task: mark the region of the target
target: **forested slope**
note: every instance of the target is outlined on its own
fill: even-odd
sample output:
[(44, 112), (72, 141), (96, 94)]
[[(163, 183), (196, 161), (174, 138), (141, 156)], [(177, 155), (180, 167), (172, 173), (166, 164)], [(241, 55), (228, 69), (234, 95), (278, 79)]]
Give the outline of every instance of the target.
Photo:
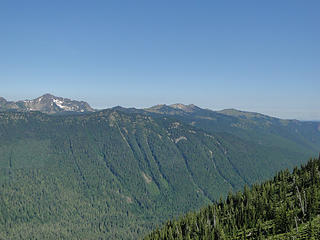
[(284, 150), (289, 149), (290, 151), (303, 152), (313, 155), (320, 147), (320, 122), (311, 122), (292, 120), (285, 120), (257, 113), (240, 111), (234, 109), (230, 109), (219, 111), (213, 111), (209, 109), (203, 109), (193, 105), (174, 104), (169, 106), (161, 105), (146, 109), (147, 112), (153, 114), (159, 114), (163, 116), (173, 117), (193, 126), (203, 129), (208, 132), (215, 133), (220, 132), (229, 133), (242, 139), (251, 142), (261, 145), (280, 149)]
[(180, 219), (167, 222), (161, 229), (156, 230), (146, 237), (145, 240), (158, 239), (269, 239), (320, 239), (320, 158), (318, 159), (312, 159), (305, 165), (299, 169), (295, 168), (291, 174), (288, 170), (279, 172), (273, 179), (260, 184), (253, 185), (252, 188), (245, 187), (243, 191), (233, 194), (229, 194), (226, 200), (222, 200), (218, 201), (214, 204), (204, 208), (199, 212), (190, 213)]
[(298, 151), (278, 149), (244, 140), (228, 133), (212, 133), (186, 124), (171, 117), (147, 115), (143, 113), (130, 113), (114, 109), (110, 109), (94, 113), (79, 115), (52, 116), (36, 112), (0, 112), (0, 239), (109, 239), (135, 239), (142, 236), (156, 225), (168, 219), (199, 208), (213, 201), (226, 196), (229, 191), (237, 191), (246, 184), (250, 185), (267, 178), (276, 171), (299, 164), (306, 154)]

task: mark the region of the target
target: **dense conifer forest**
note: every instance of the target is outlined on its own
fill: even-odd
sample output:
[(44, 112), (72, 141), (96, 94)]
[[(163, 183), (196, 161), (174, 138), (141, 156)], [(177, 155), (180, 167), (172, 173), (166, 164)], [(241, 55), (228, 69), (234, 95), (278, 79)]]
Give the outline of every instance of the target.
[(260, 184), (255, 184), (250, 188), (244, 187), (243, 191), (228, 195), (226, 199), (217, 201), (216, 203), (202, 209), (198, 212), (189, 213), (185, 216), (178, 219), (169, 221), (161, 228), (156, 230), (144, 238), (145, 240), (168, 239), (209, 239), (213, 240), (218, 239), (286, 239), (320, 239), (320, 156), (319, 159), (312, 159), (306, 164), (298, 168), (296, 167), (291, 173), (287, 170), (279, 172), (273, 179)]
[[(0, 239), (136, 239), (144, 236), (160, 224), (168, 220), (198, 209), (222, 198), (226, 198), (229, 192), (237, 192), (243, 188), (270, 178), (279, 170), (293, 167), (303, 162), (314, 153), (319, 141), (318, 123), (306, 123), (286, 121), (260, 116), (241, 118), (200, 110), (193, 116), (168, 115), (146, 111), (114, 108), (86, 114), (49, 115), (38, 112), (0, 112)], [(252, 228), (251, 218), (247, 217), (247, 229)], [(298, 214), (299, 221), (307, 221)], [(228, 132), (230, 128), (234, 128), (234, 134)], [(225, 234), (229, 234), (227, 229), (222, 228)], [(224, 218), (219, 218), (220, 226)], [(234, 202), (241, 201), (235, 197)]]
[(0, 240), (320, 240), (320, 106), (317, 102), (320, 86), (320, 0), (243, 1), (147, 0), (0, 0)]

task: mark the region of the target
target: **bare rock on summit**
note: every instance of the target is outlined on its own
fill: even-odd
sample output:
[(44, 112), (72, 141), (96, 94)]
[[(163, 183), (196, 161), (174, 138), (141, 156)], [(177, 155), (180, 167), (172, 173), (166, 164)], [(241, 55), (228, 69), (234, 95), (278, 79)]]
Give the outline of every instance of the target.
[(180, 103), (176, 103), (176, 104), (167, 105), (163, 104), (161, 104), (148, 108), (144, 109), (145, 111), (150, 112), (162, 114), (177, 115), (175, 114), (182, 115), (183, 115), (187, 113), (193, 113), (198, 111), (202, 109), (198, 107), (193, 104), (185, 105)]
[(42, 96), (35, 99), (15, 102), (7, 102), (4, 98), (0, 98), (0, 110), (6, 110), (29, 111), (39, 111), (44, 113), (51, 114), (67, 112), (76, 112), (80, 113), (91, 112), (95, 111), (89, 104), (83, 101), (77, 101), (66, 98), (58, 97), (50, 94), (46, 94)]

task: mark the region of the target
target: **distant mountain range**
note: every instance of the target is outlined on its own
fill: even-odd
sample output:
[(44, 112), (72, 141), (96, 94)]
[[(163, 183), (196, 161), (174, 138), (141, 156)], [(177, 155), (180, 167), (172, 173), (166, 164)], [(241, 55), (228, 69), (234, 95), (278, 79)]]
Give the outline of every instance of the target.
[(71, 100), (67, 98), (57, 97), (50, 94), (46, 94), (42, 96), (32, 100), (27, 100), (14, 102), (12, 101), (8, 101), (2, 97), (0, 97), (0, 111), (8, 110), (21, 111), (38, 111), (49, 114), (53, 114), (65, 112), (75, 112), (79, 113), (92, 112), (95, 110), (89, 106), (89, 104), (83, 101), (79, 101)]
[(33, 100), (9, 102), (1, 97), (0, 102), (0, 239), (34, 239), (137, 239), (163, 221), (191, 210), (198, 209), (227, 195), (230, 191), (235, 192), (249, 185), (268, 179), (277, 171), (299, 165), (310, 157), (318, 154), (320, 147), (320, 123), (278, 119), (264, 115), (233, 110), (214, 111), (200, 108), (194, 105), (175, 104), (171, 105), (159, 105), (145, 109), (115, 107), (103, 110), (94, 110), (87, 103), (75, 101), (47, 94)]

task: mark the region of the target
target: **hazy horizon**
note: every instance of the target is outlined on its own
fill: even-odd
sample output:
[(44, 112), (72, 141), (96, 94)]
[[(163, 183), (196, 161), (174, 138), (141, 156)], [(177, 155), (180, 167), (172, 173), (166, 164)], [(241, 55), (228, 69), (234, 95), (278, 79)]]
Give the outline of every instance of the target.
[(203, 106), (192, 103), (175, 102), (161, 103), (157, 103), (150, 105), (146, 105), (136, 106), (128, 104), (122, 105), (117, 104), (113, 105), (108, 105), (107, 102), (105, 107), (98, 107), (93, 105), (88, 101), (84, 98), (72, 98), (65, 96), (61, 96), (47, 92), (32, 98), (28, 97), (21, 99), (11, 99), (4, 97), (7, 101), (16, 101), (31, 100), (39, 97), (44, 95), (45, 94), (51, 94), (57, 97), (67, 98), (72, 100), (81, 101), (85, 101), (93, 108), (97, 110), (101, 110), (115, 107), (119, 106), (121, 107), (130, 108), (143, 109), (152, 107), (158, 105), (168, 105), (179, 104), (188, 105), (192, 104), (203, 109), (206, 109), (214, 111), (219, 111), (229, 109), (235, 109), (241, 111), (252, 112), (267, 115), (273, 117), (284, 119), (292, 120), (309, 121), (320, 121), (320, 119), (301, 119), (293, 117), (294, 118), (285, 118), (271, 114), (266, 113), (248, 109), (243, 109), (231, 107), (213, 108)]
[(224, 2), (202, 1), (168, 1), (154, 2), (144, 0), (139, 2), (125, 1), (63, 1), (59, 0), (50, 2), (35, 0), (15, 2), (5, 0), (1, 2), (0, 15), (0, 56), (0, 95), (8, 100), (32, 99), (48, 92), (57, 96), (86, 101), (93, 107), (101, 109), (116, 106), (143, 108), (159, 104), (183, 103), (216, 110), (231, 108), (260, 113), (285, 119), (320, 120), (319, 105), (317, 99), (320, 86), (320, 33), (318, 24), (320, 20), (320, 2), (291, 0), (258, 2), (249, 0)]

